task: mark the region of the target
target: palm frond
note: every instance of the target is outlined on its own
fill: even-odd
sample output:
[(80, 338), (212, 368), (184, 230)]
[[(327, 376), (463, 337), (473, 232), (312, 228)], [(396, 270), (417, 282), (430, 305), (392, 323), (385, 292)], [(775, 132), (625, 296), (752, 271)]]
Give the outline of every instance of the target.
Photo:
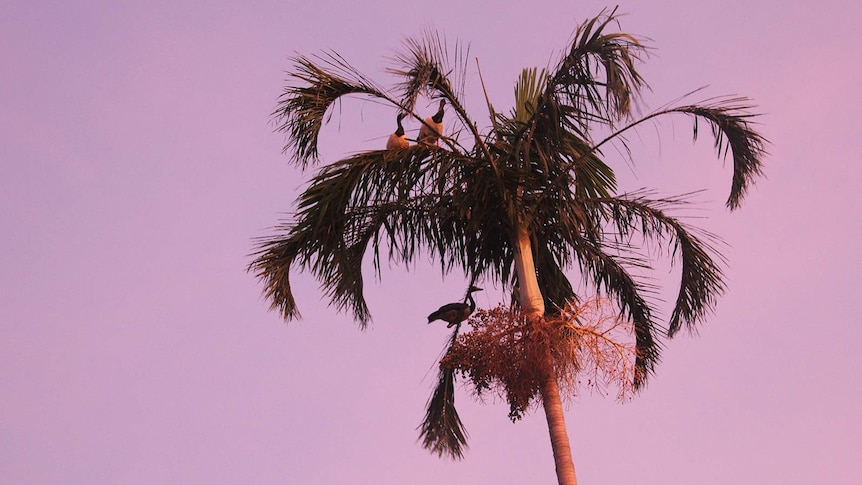
[(638, 232), (646, 239), (663, 240), (671, 250), (671, 255), (679, 258), (681, 269), (680, 288), (668, 326), (667, 334), (670, 338), (683, 326), (691, 330), (714, 310), (717, 299), (725, 289), (721, 265), (725, 263), (724, 257), (707, 241), (720, 242), (717, 236), (685, 224), (666, 214), (667, 209), (681, 206), (688, 203), (687, 195), (674, 198), (650, 199), (640, 192), (607, 199), (588, 201), (587, 204), (597, 204), (604, 207), (609, 221), (616, 229), (616, 238), (629, 239), (633, 232)]
[(565, 257), (565, 253), (559, 253), (551, 251), (546, 244), (535, 241), (534, 247), (537, 254), (536, 261), (537, 279), (545, 303), (546, 315), (558, 315), (560, 310), (570, 304), (576, 304), (579, 300), (570, 282), (564, 272), (561, 259)]
[(419, 428), (423, 447), (440, 456), (447, 455), (454, 459), (461, 459), (467, 444), (467, 438), (466, 431), (454, 405), (454, 387), (455, 371), (451, 369), (440, 369), (437, 386), (427, 404), (425, 417)]
[(629, 115), (633, 104), (646, 84), (636, 68), (637, 63), (646, 52), (646, 48), (636, 36), (623, 33), (606, 33), (606, 27), (619, 19), (615, 8), (609, 13), (605, 10), (595, 17), (580, 25), (568, 50), (551, 74), (548, 85), (545, 101), (556, 105), (555, 109), (560, 115), (561, 121), (570, 128), (579, 131), (585, 128), (589, 122), (612, 123), (616, 120)]
[(327, 52), (312, 58), (301, 56), (293, 58), (294, 68), (290, 73), (290, 79), (294, 83), (287, 86), (279, 98), (276, 110), (272, 113), (276, 126), (276, 130), (286, 135), (285, 153), (290, 152), (292, 156), (292, 161), (304, 168), (310, 163), (315, 163), (318, 159), (318, 140), (320, 131), (327, 118), (328, 111), (335, 102), (347, 95), (365, 95), (385, 101), (394, 106), (398, 106), (397, 102), (391, 98), (371, 80), (354, 68), (335, 52)]
[[(405, 41), (405, 51), (396, 55), (393, 59), (397, 67), (389, 68), (389, 72), (404, 79), (395, 86), (397, 91), (401, 93), (401, 104), (413, 111), (417, 98), (420, 94), (430, 98), (444, 98), (455, 113), (458, 124), (471, 135), (475, 146), (483, 149), (488, 156), (483, 136), (479, 131), (476, 124), (467, 113), (462, 98), (467, 77), (469, 46), (456, 42), (451, 50), (445, 39), (437, 32), (429, 30), (421, 38), (410, 38)], [(443, 137), (454, 151), (455, 145), (450, 138)], [(424, 125), (424, 118), (414, 113), (414, 118)], [(487, 156), (487, 161), (494, 165), (493, 157)]]
[(645, 83), (635, 67), (645, 49), (638, 39), (628, 34), (606, 32), (607, 26), (618, 18), (615, 9), (609, 13), (604, 10), (597, 16), (578, 27), (572, 42), (563, 58), (551, 72), (524, 70), (516, 87), (516, 108), (508, 125), (509, 130), (499, 130), (498, 138), (505, 140), (510, 156), (515, 155), (526, 166), (536, 165), (549, 172), (549, 167), (559, 165), (572, 167), (575, 174), (575, 185), (579, 197), (607, 197), (617, 188), (614, 171), (599, 158), (600, 152), (592, 146), (590, 139), (591, 125), (595, 123), (612, 125), (619, 119), (628, 116)]
[(566, 134), (561, 137), (562, 147), (560, 151), (562, 160), (561, 166), (571, 166), (575, 176), (576, 193), (579, 198), (588, 198), (607, 197), (616, 191), (617, 186), (615, 174), (612, 168), (608, 165), (598, 156), (599, 152), (593, 149), (581, 138), (573, 134)]
[(752, 119), (758, 115), (750, 113), (753, 108), (749, 100), (743, 97), (707, 99), (703, 104), (688, 105), (661, 109), (633, 122), (610, 135), (593, 147), (597, 150), (606, 143), (619, 138), (625, 132), (646, 122), (662, 116), (680, 113), (691, 116), (693, 120), (693, 138), (696, 142), (699, 132), (699, 121), (703, 120), (710, 126), (716, 150), (719, 156), (723, 158), (730, 152), (733, 159), (733, 175), (730, 193), (726, 205), (731, 211), (739, 208), (748, 190), (757, 177), (763, 176), (763, 160), (767, 153), (766, 148), (768, 141), (754, 129)]
[(492, 123), (493, 132), (497, 132), (499, 128), (497, 124), (497, 115), (496, 111), (493, 106), (489, 97), (488, 93), (480, 67), (478, 57), (476, 60), (477, 67), (477, 71), (484, 95), (490, 119)]
[(730, 210), (738, 209), (750, 186), (758, 176), (762, 176), (762, 160), (766, 153), (765, 147), (767, 140), (751, 127), (751, 120), (755, 115), (748, 112), (752, 108), (747, 98), (740, 97), (716, 101), (702, 105), (695, 105), (680, 107), (676, 111), (694, 116), (693, 136), (696, 141), (698, 133), (698, 119), (703, 119), (710, 125), (716, 149), (720, 156), (725, 157), (729, 149), (733, 158), (733, 176), (730, 194), (726, 204)]
[[(257, 250), (252, 254), (255, 258), (248, 268), (260, 280), (264, 282), (263, 297), (270, 302), (270, 310), (279, 312), (286, 321), (301, 318), (294, 298), (290, 282), (290, 269), (299, 253), (299, 249), (293, 240), (286, 238), (267, 237), (257, 239)], [(276, 229), (280, 232), (285, 233), (290, 232), (291, 224), (283, 224)]]
[(634, 325), (637, 355), (635, 365), (635, 388), (641, 388), (658, 363), (661, 345), (654, 335), (657, 324), (652, 316), (653, 310), (644, 296), (655, 292), (653, 286), (637, 280), (626, 270), (626, 266), (643, 268), (647, 267), (644, 262), (636, 259), (615, 257), (609, 254), (597, 243), (587, 238), (582, 238), (575, 250), (585, 277), (590, 278), (597, 289), (603, 290), (614, 300), (627, 319), (632, 321)]
[(534, 68), (530, 69), (523, 69), (515, 86), (515, 106), (513, 116), (515, 121), (526, 125), (534, 115), (538, 106), (540, 97), (545, 89), (549, 74), (545, 69), (540, 70)]
[[(419, 428), (423, 447), (440, 456), (447, 455), (454, 459), (462, 459), (464, 450), (467, 446), (467, 435), (466, 430), (457, 412), (454, 402), (454, 393), (455, 369), (440, 366), (437, 385), (427, 403), (425, 416)], [(450, 353), (458, 336), (458, 327), (456, 327), (451, 336), (447, 345), (446, 354)]]
[(287, 320), (298, 316), (289, 283), (290, 266), (295, 264), (312, 272), (320, 282), (331, 302), (341, 311), (350, 309), (363, 327), (371, 319), (363, 295), (362, 261), (370, 246), (373, 250), (373, 262), (379, 275), (380, 261), (379, 248), (385, 243), (389, 248), (390, 261), (410, 263), (421, 246), (439, 250), (438, 256), (450, 265), (462, 260), (457, 240), (461, 232), (455, 206), (443, 194), (450, 190), (447, 186), (455, 181), (458, 155), (443, 149), (415, 146), (395, 152), (387, 150), (364, 152), (324, 167), (300, 197), (294, 223), (282, 225), (275, 236), (261, 241), (250, 268), (265, 284), (264, 294)]
[(389, 72), (404, 79), (396, 85), (396, 90), (402, 94), (401, 104), (412, 112), (419, 94), (431, 98), (441, 96), (451, 100), (459, 97), (463, 94), (469, 53), (469, 47), (456, 42), (451, 56), (446, 40), (436, 31), (426, 30), (421, 37), (406, 39), (404, 43), (405, 50), (395, 55), (393, 60), (397, 67), (389, 68)]

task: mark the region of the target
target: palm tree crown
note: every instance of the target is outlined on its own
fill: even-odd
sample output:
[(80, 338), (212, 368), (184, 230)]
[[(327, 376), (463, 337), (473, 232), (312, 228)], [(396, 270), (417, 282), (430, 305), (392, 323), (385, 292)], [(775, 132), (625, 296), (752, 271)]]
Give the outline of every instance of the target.
[[(470, 50), (458, 43), (452, 50), (434, 32), (408, 41), (389, 71), (401, 78), (391, 91), (383, 89), (334, 52), (294, 58), (293, 83), (284, 90), (274, 115), (294, 164), (304, 168), (319, 165), (318, 138), (330, 107), (343, 96), (371, 96), (430, 128), (414, 110), (418, 96), (437, 100), (446, 107), (447, 132), (440, 135), (439, 146), (419, 144), (400, 149), (365, 151), (320, 167), (299, 199), (295, 217), (278, 228), (276, 235), (261, 240), (250, 268), (264, 283), (267, 300), (288, 320), (300, 317), (289, 280), (293, 267), (313, 273), (336, 308), (351, 312), (363, 328), (371, 317), (363, 296), (362, 259), (370, 250), (376, 272), (380, 269), (380, 249), (388, 249), (392, 262), (410, 264), (423, 249), (435, 257), (446, 271), (458, 268), (472, 281), (489, 280), (519, 289), (524, 310), (535, 315), (553, 315), (579, 299), (566, 272), (574, 270), (588, 283), (614, 301), (624, 316), (633, 322), (637, 352), (635, 385), (640, 387), (658, 362), (662, 336), (671, 337), (682, 328), (694, 328), (713, 308), (724, 287), (721, 256), (711, 247), (714, 237), (673, 218), (667, 211), (688, 202), (687, 197), (656, 198), (646, 191), (618, 194), (614, 170), (606, 163), (602, 149), (608, 143), (626, 144), (622, 135), (657, 117), (680, 115), (692, 118), (696, 139), (701, 125), (709, 125), (718, 154), (732, 156), (733, 177), (726, 207), (736, 210), (761, 170), (765, 141), (753, 128), (746, 98), (716, 98), (703, 103), (668, 107), (635, 120), (630, 113), (646, 84), (636, 68), (647, 50), (640, 38), (607, 30), (618, 18), (614, 9), (581, 24), (557, 64), (547, 69), (525, 69), (515, 83), (515, 102), (510, 112), (498, 112), (488, 100), (489, 126), (483, 131), (464, 109), (463, 94)], [(651, 262), (637, 252), (632, 240), (653, 240), (671, 249), (682, 267), (679, 291), (668, 322), (658, 322), (650, 286), (634, 276)], [(593, 136), (602, 129), (612, 134), (596, 141)]]

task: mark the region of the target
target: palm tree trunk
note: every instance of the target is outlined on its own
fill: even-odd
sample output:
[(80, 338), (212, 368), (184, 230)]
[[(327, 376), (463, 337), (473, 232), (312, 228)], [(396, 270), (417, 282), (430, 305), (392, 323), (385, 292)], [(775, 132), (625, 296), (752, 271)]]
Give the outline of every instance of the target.
[(542, 384), (541, 391), (542, 401), (549, 429), (557, 476), (559, 485), (577, 485), (577, 481), (572, 456), (570, 444), (566, 428), (562, 403), (555, 373), (554, 374), (552, 364), (545, 380)]
[(545, 311), (544, 302), (538, 283), (532, 249), (530, 236), (526, 225), (519, 223), (517, 229), (517, 237), (515, 248), (514, 260), (520, 294), (520, 304), (522, 311), (531, 316), (539, 318), (543, 317)]
[[(548, 363), (546, 367), (545, 378), (540, 391), (548, 425), (558, 481), (559, 485), (577, 485), (577, 481), (564, 416), (563, 407), (550, 349), (548, 349)], [(533, 318), (540, 319), (544, 316), (544, 301), (538, 283), (529, 232), (525, 224), (519, 221), (516, 227), (517, 236), (515, 247), (514, 261), (518, 280), (521, 306), (522, 310)]]

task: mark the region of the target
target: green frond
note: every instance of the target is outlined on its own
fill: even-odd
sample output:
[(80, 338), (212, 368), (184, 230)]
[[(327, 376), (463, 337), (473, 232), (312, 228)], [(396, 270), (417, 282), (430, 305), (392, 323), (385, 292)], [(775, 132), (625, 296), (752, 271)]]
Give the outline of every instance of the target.
[[(446, 125), (450, 127), (460, 123), (462, 130), (469, 132), (476, 147), (483, 147), (485, 137), (479, 132), (476, 124), (465, 110), (462, 98), (467, 77), (469, 54), (469, 46), (456, 42), (451, 49), (445, 39), (437, 32), (429, 30), (421, 38), (408, 38), (405, 42), (405, 50), (393, 57), (395, 67), (389, 68), (388, 72), (403, 79), (394, 87), (401, 95), (401, 105), (411, 112), (417, 121), (424, 123), (424, 117), (415, 113), (415, 105), (419, 95), (434, 99), (439, 98), (445, 99), (454, 115), (448, 115)], [(451, 138), (444, 138), (450, 149), (455, 150), (457, 144)]]
[(574, 135), (567, 135), (562, 137), (563, 146), (561, 151), (562, 165), (572, 167), (575, 177), (576, 193), (579, 198), (589, 198), (608, 197), (616, 191), (617, 186), (615, 172), (599, 157), (597, 152), (582, 139)]
[(555, 104), (563, 122), (573, 128), (584, 129), (589, 122), (612, 123), (616, 120), (628, 116), (635, 101), (646, 84), (635, 66), (646, 52), (646, 47), (633, 35), (622, 33), (606, 33), (606, 27), (618, 19), (616, 8), (609, 13), (605, 9), (597, 16), (580, 25), (568, 50), (551, 74), (546, 95), (546, 101)]
[(310, 270), (321, 281), (321, 285), (331, 302), (341, 310), (351, 308), (354, 316), (363, 329), (370, 320), (370, 314), (363, 296), (363, 280), (361, 270), (362, 257), (365, 247), (362, 243), (349, 247), (342, 244), (335, 244), (333, 248), (323, 244), (317, 246), (310, 231), (302, 231), (300, 226), (292, 224), (284, 224), (275, 236), (260, 240), (254, 260), (248, 268), (264, 283), (264, 297), (271, 302), (271, 309), (279, 311), (284, 319), (289, 321), (300, 317), (290, 286), (290, 272), (294, 264)]
[[(301, 316), (297, 308), (290, 284), (290, 269), (299, 252), (295, 244), (288, 239), (274, 237), (272, 238), (259, 238), (257, 244), (257, 251), (251, 255), (255, 258), (248, 268), (256, 277), (264, 282), (263, 296), (270, 304), (270, 310), (279, 312), (286, 321), (300, 318)], [(279, 230), (285, 232), (289, 231), (289, 225), (282, 225)]]
[[(454, 405), (454, 393), (455, 369), (440, 366), (437, 385), (427, 403), (425, 416), (419, 427), (423, 447), (440, 456), (447, 455), (456, 460), (463, 458), (463, 452), (467, 445), (467, 433)], [(450, 337), (446, 347), (446, 354), (451, 353), (459, 334), (460, 327), (456, 327)]]
[(523, 69), (515, 86), (515, 105), (514, 120), (519, 123), (527, 124), (534, 115), (539, 103), (539, 99), (545, 89), (548, 77), (548, 73), (546, 69), (539, 70), (533, 68), (531, 69)]
[(291, 152), (293, 162), (305, 168), (307, 164), (318, 162), (318, 137), (330, 107), (339, 99), (348, 95), (365, 95), (386, 101), (397, 107), (397, 103), (386, 95), (381, 88), (350, 65), (336, 53), (330, 52), (317, 56), (313, 59), (303, 56), (293, 58), (294, 68), (290, 73), (290, 79), (294, 84), (287, 86), (279, 98), (277, 107), (273, 114), (277, 131), (284, 133), (286, 137), (285, 152)]
[(584, 277), (590, 279), (598, 290), (603, 290), (615, 301), (624, 315), (634, 323), (637, 356), (635, 365), (636, 371), (634, 384), (636, 388), (642, 387), (648, 377), (653, 371), (658, 361), (661, 348), (660, 343), (654, 336), (657, 325), (653, 318), (651, 306), (644, 296), (655, 292), (655, 288), (643, 282), (639, 282), (626, 270), (626, 266), (645, 268), (645, 262), (636, 259), (615, 257), (609, 254), (596, 242), (583, 238), (575, 249)]
[(439, 456), (447, 455), (454, 459), (462, 459), (464, 451), (467, 446), (467, 433), (454, 405), (454, 391), (455, 369), (440, 369), (437, 385), (427, 404), (425, 417), (419, 428), (423, 447)]
[(749, 188), (756, 178), (763, 175), (762, 161), (766, 154), (766, 139), (753, 129), (751, 121), (756, 115), (749, 112), (752, 108), (747, 98), (736, 98), (712, 100), (703, 105), (680, 106), (673, 111), (690, 114), (694, 119), (693, 136), (696, 141), (698, 134), (698, 120), (703, 119), (710, 125), (716, 150), (724, 158), (729, 150), (732, 155), (733, 161), (733, 175), (730, 194), (726, 203), (730, 210), (738, 209)]
[(324, 167), (298, 199), (297, 211), (292, 224), (281, 226), (280, 233), (261, 242), (250, 269), (265, 282), (265, 295), (287, 320), (298, 317), (289, 284), (289, 267), (295, 264), (315, 275), (329, 299), (340, 311), (351, 310), (362, 326), (371, 319), (363, 297), (362, 261), (368, 250), (372, 251), (375, 270), (380, 273), (380, 247), (389, 247), (389, 261), (410, 264), (423, 246), (439, 258), (446, 269), (457, 263), (464, 265), (463, 243), (465, 228), (465, 212), (470, 209), (465, 197), (452, 198), (453, 184), (462, 185), (464, 166), (470, 162), (454, 152), (416, 145), (399, 151), (384, 150), (364, 152)]
[(709, 314), (713, 311), (718, 298), (725, 289), (721, 265), (725, 263), (724, 257), (707, 241), (720, 241), (717, 236), (682, 223), (677, 219), (666, 214), (667, 209), (688, 204), (687, 195), (674, 198), (650, 199), (639, 193), (622, 195), (614, 198), (589, 201), (603, 207), (609, 223), (613, 224), (618, 240), (629, 239), (635, 231), (648, 240), (657, 240), (666, 244), (672, 256), (679, 259), (681, 266), (680, 288), (668, 326), (667, 334), (670, 338), (683, 326), (691, 330)]
[(593, 124), (613, 125), (616, 121), (629, 115), (632, 105), (646, 85), (635, 66), (646, 49), (638, 39), (628, 34), (604, 32), (608, 25), (617, 19), (616, 10), (609, 12), (603, 11), (596, 17), (579, 26), (573, 40), (564, 57), (551, 72), (532, 70), (523, 71), (516, 88), (515, 109), (511, 119), (499, 117), (496, 143), (504, 142), (510, 156), (522, 161), (525, 166), (541, 164), (546, 172), (548, 166), (559, 165), (574, 167), (578, 194), (582, 197), (606, 197), (615, 191), (616, 183), (614, 172), (597, 156), (601, 153), (591, 145), (590, 131)]
[(704, 121), (710, 126), (716, 150), (719, 156), (723, 158), (730, 152), (733, 159), (733, 175), (730, 193), (726, 205), (731, 211), (739, 208), (746, 193), (757, 178), (763, 176), (763, 160), (767, 154), (766, 150), (767, 140), (754, 129), (752, 119), (757, 116), (749, 111), (754, 108), (744, 96), (734, 98), (716, 98), (706, 101), (702, 104), (681, 106), (662, 109), (637, 120), (616, 131), (594, 146), (592, 150), (598, 150), (603, 145), (611, 141), (619, 139), (626, 131), (634, 129), (646, 122), (662, 116), (681, 113), (693, 117), (693, 140), (697, 140), (699, 133), (699, 121)]

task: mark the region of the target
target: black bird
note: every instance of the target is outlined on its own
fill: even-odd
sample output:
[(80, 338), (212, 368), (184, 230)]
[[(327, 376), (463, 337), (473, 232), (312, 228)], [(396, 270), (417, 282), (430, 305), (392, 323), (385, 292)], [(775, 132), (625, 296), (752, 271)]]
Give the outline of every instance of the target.
[(464, 302), (452, 303), (444, 305), (428, 316), (428, 324), (438, 319), (448, 322), (447, 328), (458, 325), (465, 320), (472, 314), (476, 307), (476, 303), (472, 297), (472, 293), (483, 289), (475, 286), (470, 286), (465, 297)]
[(438, 141), (443, 132), (443, 123), (445, 100), (441, 99), (439, 102), (439, 107), (437, 112), (432, 116), (425, 119), (425, 123), (421, 127), (417, 139), (420, 144), (427, 145), (439, 145)]
[(406, 148), (410, 145), (406, 137), (404, 129), (402, 125), (402, 120), (408, 113), (399, 113), (396, 118), (397, 124), (397, 130), (393, 133), (389, 135), (386, 146), (386, 150), (392, 150)]

